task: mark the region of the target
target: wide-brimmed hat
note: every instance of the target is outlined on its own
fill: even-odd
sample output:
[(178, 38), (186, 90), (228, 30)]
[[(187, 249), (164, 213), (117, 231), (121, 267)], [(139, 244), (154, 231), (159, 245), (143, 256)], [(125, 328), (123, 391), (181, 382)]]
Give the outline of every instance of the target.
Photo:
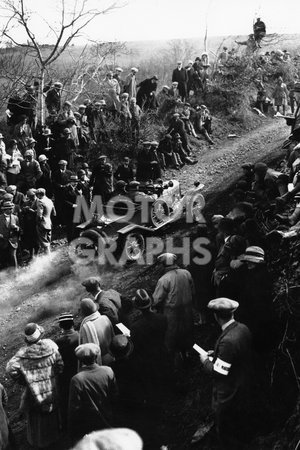
[(117, 359), (125, 358), (131, 354), (133, 350), (133, 344), (131, 340), (126, 336), (122, 334), (121, 334), (114, 336), (110, 345), (110, 351), (113, 356)]
[(165, 265), (170, 265), (174, 264), (177, 259), (177, 257), (174, 253), (170, 253), (166, 252), (168, 253), (164, 253), (158, 256), (157, 260)]
[(246, 249), (245, 253), (241, 259), (242, 261), (256, 263), (263, 263), (264, 261), (265, 253), (263, 249), (257, 246), (251, 246), (247, 248)]
[(24, 337), (26, 342), (30, 344), (36, 343), (38, 341), (43, 337), (44, 331), (43, 327), (42, 327), (35, 323), (30, 323), (26, 325), (24, 332)]
[(141, 309), (147, 309), (151, 307), (152, 302), (150, 297), (145, 289), (138, 289), (136, 292), (136, 294), (134, 298), (133, 296), (133, 300), (136, 308)]

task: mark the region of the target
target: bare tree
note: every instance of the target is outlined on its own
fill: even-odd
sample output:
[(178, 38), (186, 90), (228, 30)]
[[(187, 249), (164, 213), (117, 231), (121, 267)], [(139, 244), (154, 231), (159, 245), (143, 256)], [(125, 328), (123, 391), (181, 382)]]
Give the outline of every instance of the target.
[[(72, 6), (70, 10), (67, 4), (67, 0), (60, 0), (60, 9), (56, 12), (60, 17), (58, 22), (50, 23), (44, 19), (44, 26), (47, 27), (48, 34), (53, 42), (52, 45), (43, 45), (39, 43), (36, 34), (37, 34), (31, 19), (35, 13), (29, 8), (30, 0), (2, 0), (2, 10), (6, 11), (7, 20), (2, 31), (3, 36), (19, 48), (29, 50), (35, 60), (38, 67), (40, 83), (39, 88), (39, 100), (40, 122), (44, 123), (44, 110), (43, 95), (45, 74), (47, 69), (52, 63), (58, 59), (76, 37), (80, 36), (83, 30), (94, 20), (99, 16), (124, 5), (118, 5), (119, 0), (112, 1), (109, 5), (101, 9), (98, 4), (96, 8), (92, 8), (90, 0), (78, 0), (69, 2)], [(16, 40), (15, 35), (15, 30), (20, 27), (24, 31), (27, 38), (27, 42), (23, 43)]]

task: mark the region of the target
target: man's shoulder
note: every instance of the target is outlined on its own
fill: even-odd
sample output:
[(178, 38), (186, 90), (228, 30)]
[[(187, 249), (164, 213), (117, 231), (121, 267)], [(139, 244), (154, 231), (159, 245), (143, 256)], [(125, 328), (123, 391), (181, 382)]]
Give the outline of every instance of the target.
[(236, 321), (232, 324), (226, 329), (225, 330), (224, 334), (221, 339), (223, 341), (229, 341), (233, 342), (235, 341), (239, 341), (246, 338), (246, 339), (250, 338), (251, 334), (249, 328), (244, 324)]

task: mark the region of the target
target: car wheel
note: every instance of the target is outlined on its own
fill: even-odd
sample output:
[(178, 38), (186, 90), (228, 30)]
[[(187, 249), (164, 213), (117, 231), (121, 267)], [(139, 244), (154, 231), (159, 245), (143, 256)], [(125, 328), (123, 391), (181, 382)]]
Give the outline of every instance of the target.
[(199, 193), (197, 194), (196, 194), (191, 198), (190, 205), (189, 204), (191, 215), (194, 221), (198, 223), (202, 223), (206, 221), (205, 220), (202, 212), (205, 205), (205, 201), (203, 195)]
[(159, 226), (168, 220), (169, 220), (170, 212), (169, 206), (167, 204), (164, 200), (159, 200), (158, 198), (158, 200), (154, 202), (151, 208), (150, 213), (150, 217), (151, 223), (154, 227), (158, 227)]
[(127, 260), (132, 261), (136, 261), (141, 258), (145, 250), (145, 240), (142, 234), (135, 232), (133, 232), (128, 234), (125, 238), (124, 247), (124, 252), (127, 259)]

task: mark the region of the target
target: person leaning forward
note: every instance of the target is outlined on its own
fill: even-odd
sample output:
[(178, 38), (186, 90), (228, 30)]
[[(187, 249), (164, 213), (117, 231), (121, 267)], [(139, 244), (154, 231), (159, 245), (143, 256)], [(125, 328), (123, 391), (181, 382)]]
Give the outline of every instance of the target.
[[(244, 438), (246, 419), (246, 403), (252, 366), (252, 339), (251, 334), (247, 326), (234, 320), (234, 311), (238, 308), (239, 303), (233, 300), (226, 298), (217, 298), (209, 302), (208, 306), (214, 313), (214, 317), (222, 329), (222, 332), (216, 343), (213, 352), (208, 352), (207, 356), (200, 355), (200, 360), (205, 371), (212, 375), (213, 379), (212, 407), (215, 417), (216, 429), (223, 448), (232, 450), (233, 449), (239, 450), (243, 448), (242, 437)], [(208, 355), (213, 355), (212, 360)]]

